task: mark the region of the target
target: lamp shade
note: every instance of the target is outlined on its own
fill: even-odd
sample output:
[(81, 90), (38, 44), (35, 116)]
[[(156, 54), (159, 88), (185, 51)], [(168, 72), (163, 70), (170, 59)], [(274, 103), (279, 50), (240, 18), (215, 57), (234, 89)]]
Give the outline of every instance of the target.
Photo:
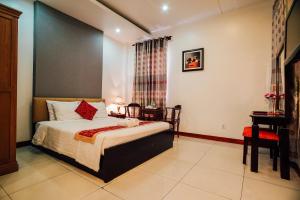
[(124, 103), (124, 99), (122, 97), (118, 96), (115, 98), (115, 99), (114, 103), (118, 105), (123, 105)]

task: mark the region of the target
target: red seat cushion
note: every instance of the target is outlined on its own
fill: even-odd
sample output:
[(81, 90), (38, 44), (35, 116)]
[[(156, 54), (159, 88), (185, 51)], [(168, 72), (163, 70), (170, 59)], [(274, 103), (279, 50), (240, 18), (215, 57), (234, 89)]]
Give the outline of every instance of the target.
[(90, 120), (92, 120), (97, 111), (98, 111), (97, 108), (96, 108), (89, 104), (85, 101), (83, 100), (76, 109), (75, 112), (77, 113), (85, 119)]
[[(259, 132), (259, 139), (271, 140), (278, 141), (279, 141), (279, 137), (275, 132), (271, 131), (264, 130), (260, 129)], [(243, 132), (243, 136), (246, 137), (247, 137), (251, 138), (252, 136), (252, 127), (245, 127)]]

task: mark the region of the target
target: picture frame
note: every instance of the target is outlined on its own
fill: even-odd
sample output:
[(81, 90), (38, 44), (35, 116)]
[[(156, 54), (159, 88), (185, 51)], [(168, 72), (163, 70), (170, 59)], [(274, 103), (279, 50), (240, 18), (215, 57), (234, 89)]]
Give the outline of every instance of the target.
[(204, 48), (200, 48), (196, 49), (186, 50), (182, 52), (182, 72), (196, 71), (200, 70), (204, 70)]
[(294, 2), (294, 0), (285, 0), (286, 10), (286, 17), (290, 11), (291, 8)]

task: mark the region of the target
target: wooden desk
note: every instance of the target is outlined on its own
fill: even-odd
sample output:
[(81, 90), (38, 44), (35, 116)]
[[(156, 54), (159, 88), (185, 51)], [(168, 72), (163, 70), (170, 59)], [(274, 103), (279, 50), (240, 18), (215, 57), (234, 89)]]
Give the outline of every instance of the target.
[(144, 120), (158, 121), (162, 121), (163, 119), (163, 110), (160, 108), (143, 108), (145, 107), (141, 108), (141, 119)]
[[(274, 115), (260, 114), (256, 114), (252, 113), (250, 116), (252, 119), (252, 124), (251, 157), (251, 171), (256, 172), (258, 172), (258, 143), (259, 125), (262, 124), (267, 125), (271, 125), (275, 131), (278, 130), (279, 139), (279, 143), (280, 163), (280, 168), (281, 178), (290, 180), (289, 158), (289, 140), (288, 129), (284, 128), (285, 126), (286, 128), (287, 121), (286, 117), (283, 115)], [(277, 129), (277, 127), (281, 128)]]

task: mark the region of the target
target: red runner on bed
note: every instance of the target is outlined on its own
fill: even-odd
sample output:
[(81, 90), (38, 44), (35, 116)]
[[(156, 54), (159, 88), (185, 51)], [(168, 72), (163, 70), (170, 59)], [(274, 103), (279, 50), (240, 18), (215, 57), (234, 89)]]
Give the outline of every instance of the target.
[[(74, 139), (80, 141), (88, 143), (94, 144), (95, 140), (96, 140), (96, 136), (101, 133), (108, 132), (106, 131), (110, 131), (127, 128), (127, 126), (123, 126), (115, 125), (116, 126), (111, 126), (99, 128), (94, 129), (86, 130), (81, 131), (75, 134)], [(154, 122), (151, 121), (141, 121), (138, 126), (149, 124)]]

